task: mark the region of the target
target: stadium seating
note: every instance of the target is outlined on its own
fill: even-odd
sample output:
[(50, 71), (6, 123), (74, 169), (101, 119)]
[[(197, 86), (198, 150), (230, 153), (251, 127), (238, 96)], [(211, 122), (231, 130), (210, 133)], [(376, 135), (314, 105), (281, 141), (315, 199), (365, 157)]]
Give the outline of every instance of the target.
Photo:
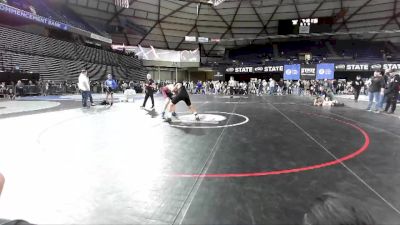
[(39, 0), (32, 1), (26, 0), (9, 0), (8, 4), (26, 11), (32, 11), (29, 7), (33, 7), (36, 14), (41, 16), (55, 20), (90, 32), (99, 34), (107, 36), (106, 33), (101, 31), (101, 29), (97, 29), (95, 26), (91, 25), (84, 21), (81, 17), (64, 5), (60, 4), (61, 2), (57, 1)]
[(393, 55), (385, 46), (385, 42), (375, 42), (372, 45), (370, 41), (356, 40), (302, 40), (300, 41), (294, 41), (275, 43), (277, 47), (275, 51), (271, 45), (249, 47), (230, 50), (229, 59), (232, 60), (237, 60), (241, 63), (250, 64), (259, 64), (270, 56), (274, 56), (273, 60), (278, 61), (296, 58), (303, 53), (311, 53), (314, 59), (324, 59), (324, 61), (334, 60), (335, 61), (356, 59), (358, 61), (375, 61), (383, 60), (383, 51)]
[(0, 26), (0, 49), (3, 53), (0, 59), (0, 64), (6, 68), (12, 68), (16, 65), (20, 65), (20, 69), (40, 73), (43, 79), (56, 81), (75, 80), (81, 69), (87, 67), (92, 76), (92, 80), (104, 80), (107, 73), (113, 73), (118, 79), (129, 80), (140, 80), (144, 79), (147, 72), (143, 68), (143, 64), (139, 59), (132, 57), (103, 50), (40, 36), (11, 29)]

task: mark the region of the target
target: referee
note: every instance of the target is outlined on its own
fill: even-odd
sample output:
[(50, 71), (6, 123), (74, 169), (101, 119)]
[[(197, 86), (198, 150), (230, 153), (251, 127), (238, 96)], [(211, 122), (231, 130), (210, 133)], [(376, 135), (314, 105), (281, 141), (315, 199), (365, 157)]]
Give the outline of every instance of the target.
[(155, 84), (153, 79), (151, 79), (151, 75), (149, 74), (147, 74), (147, 81), (145, 85), (145, 98), (143, 104), (141, 108), (145, 108), (148, 98), (150, 97), (152, 102), (152, 106), (151, 109), (154, 109), (154, 96), (153, 96), (155, 88)]

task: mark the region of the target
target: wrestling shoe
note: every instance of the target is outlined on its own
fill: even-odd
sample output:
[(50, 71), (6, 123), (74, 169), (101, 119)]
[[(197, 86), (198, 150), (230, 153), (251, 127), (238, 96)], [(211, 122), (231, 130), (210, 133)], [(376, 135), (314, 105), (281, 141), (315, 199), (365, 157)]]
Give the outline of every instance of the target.
[(164, 121), (164, 122), (171, 123), (172, 121), (172, 119), (170, 118), (166, 118)]
[(161, 114), (161, 118), (164, 119), (165, 119), (165, 112), (162, 112)]
[(196, 114), (195, 119), (196, 121), (200, 121), (200, 117), (197, 115)]
[(172, 116), (177, 117), (177, 113), (175, 111), (174, 113), (173, 111)]

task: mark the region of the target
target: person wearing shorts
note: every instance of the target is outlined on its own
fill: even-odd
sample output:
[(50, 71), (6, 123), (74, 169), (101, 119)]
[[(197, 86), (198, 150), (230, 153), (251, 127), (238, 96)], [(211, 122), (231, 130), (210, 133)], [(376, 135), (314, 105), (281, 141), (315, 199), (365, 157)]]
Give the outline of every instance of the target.
[[(111, 107), (113, 104), (113, 96), (114, 92), (117, 88), (118, 86), (116, 81), (114, 80), (112, 75), (110, 74), (108, 74), (107, 77), (108, 78), (105, 82), (104, 84), (106, 93), (106, 98), (105, 100), (106, 104), (109, 103)], [(111, 101), (108, 100), (109, 98), (110, 95)]]
[(176, 94), (173, 98), (172, 96), (171, 102), (169, 105), (169, 112), (167, 115), (166, 122), (170, 122), (172, 121), (171, 118), (172, 112), (175, 112), (176, 108), (176, 104), (180, 102), (180, 101), (184, 101), (188, 107), (195, 117), (195, 118), (198, 122), (200, 119), (194, 107), (192, 106), (191, 101), (186, 89), (182, 83), (177, 83), (174, 87), (173, 92), (177, 93)]
[[(170, 103), (173, 98), (173, 92), (174, 86), (173, 84), (169, 84), (161, 88), (161, 92), (165, 100), (165, 104), (163, 110), (163, 112), (161, 114), (163, 119), (165, 119), (165, 112), (168, 107)], [(176, 116), (175, 110), (173, 113), (172, 111), (172, 116)]]

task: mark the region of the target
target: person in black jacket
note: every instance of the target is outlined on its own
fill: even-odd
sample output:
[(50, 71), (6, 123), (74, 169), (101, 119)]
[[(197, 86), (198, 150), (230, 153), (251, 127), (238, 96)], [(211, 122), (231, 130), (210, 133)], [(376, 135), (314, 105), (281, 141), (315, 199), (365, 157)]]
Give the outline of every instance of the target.
[[(388, 114), (393, 114), (396, 109), (397, 100), (399, 96), (400, 86), (400, 75), (396, 74), (390, 81), (388, 88), (386, 91), (385, 95), (386, 99), (386, 105), (385, 112), (390, 113)], [(391, 110), (389, 112), (389, 110), (391, 106)]]
[(352, 82), (352, 86), (354, 90), (354, 98), (355, 102), (358, 102), (358, 100), (360, 93), (361, 89), (364, 85), (364, 83), (362, 79), (361, 80), (361, 76), (358, 75), (356, 78), (356, 80)]
[(154, 97), (153, 95), (155, 91), (156, 85), (155, 87), (155, 83), (153, 79), (151, 79), (151, 75), (149, 74), (147, 74), (147, 80), (145, 86), (145, 98), (142, 106), (141, 107), (141, 108), (145, 108), (147, 101), (150, 96), (152, 104), (151, 110), (152, 109), (154, 109)]

